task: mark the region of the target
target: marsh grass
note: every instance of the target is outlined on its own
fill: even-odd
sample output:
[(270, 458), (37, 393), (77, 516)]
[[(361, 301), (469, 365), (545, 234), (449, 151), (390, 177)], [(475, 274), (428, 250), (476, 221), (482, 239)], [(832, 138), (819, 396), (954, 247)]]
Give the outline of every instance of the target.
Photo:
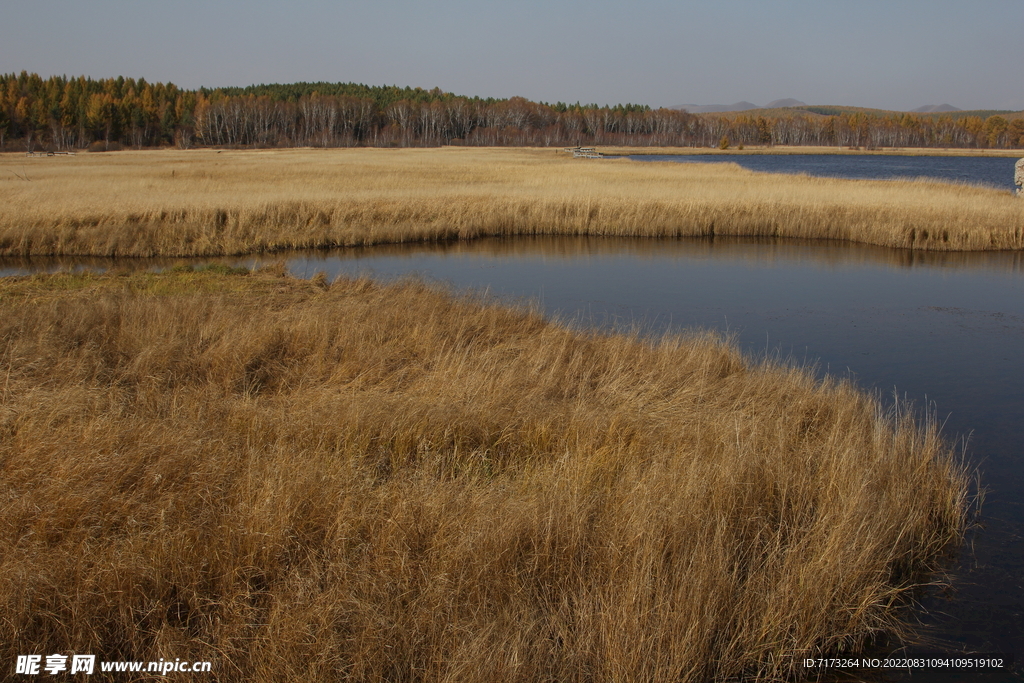
[(998, 157), (1017, 158), (1021, 156), (1022, 150), (983, 148), (948, 148), (944, 149), (915, 147), (899, 148), (853, 148), (837, 146), (791, 145), (746, 145), (744, 149), (732, 148), (727, 150), (705, 147), (651, 147), (607, 146), (601, 147), (601, 152), (612, 155), (712, 155), (716, 156), (727, 155), (797, 155), (888, 156)]
[(388, 150), (161, 151), (30, 159), (0, 154), (0, 188), (5, 204), (0, 216), (0, 255), (197, 256), (256, 253), (278, 250), (523, 235), (666, 236), (745, 236), (848, 240), (892, 247), (937, 250), (1024, 249), (1024, 204), (1005, 191), (936, 182), (849, 180), (755, 173), (730, 164), (637, 163), (625, 159), (577, 160), (555, 150), (445, 148)]
[(0, 637), (6, 662), (23, 653), (91, 652), (103, 659), (213, 659), (216, 681), (642, 681), (773, 680), (800, 674), (792, 658), (859, 647), (876, 633), (905, 633), (903, 604), (961, 535), (965, 519), (966, 478), (932, 422), (918, 422), (903, 409), (891, 413), (850, 384), (771, 362), (753, 363), (715, 335), (703, 334), (646, 338), (566, 329), (528, 310), (499, 307), (411, 283), (382, 286), (363, 280), (305, 282), (267, 273), (248, 275), (184, 269), (164, 274), (59, 274), (0, 280)]

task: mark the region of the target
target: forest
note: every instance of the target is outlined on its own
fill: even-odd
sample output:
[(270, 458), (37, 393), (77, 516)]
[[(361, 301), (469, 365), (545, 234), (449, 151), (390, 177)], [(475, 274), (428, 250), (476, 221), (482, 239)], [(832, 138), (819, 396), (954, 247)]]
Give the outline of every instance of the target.
[(1024, 148), (1024, 116), (965, 116), (841, 110), (836, 114), (823, 114), (807, 109), (744, 112), (737, 115), (701, 114), (637, 104), (603, 105), (534, 102), (521, 97), (501, 99), (460, 96), (434, 89), (340, 83), (301, 83), (190, 90), (168, 83), (151, 83), (141, 78), (43, 77), (25, 72), (0, 75), (0, 151), (108, 150), (170, 146), (186, 149), (201, 146), (234, 147), (320, 147), (545, 146), (586, 145), (701, 147), (805, 145), (870, 149), (923, 147), (946, 148)]

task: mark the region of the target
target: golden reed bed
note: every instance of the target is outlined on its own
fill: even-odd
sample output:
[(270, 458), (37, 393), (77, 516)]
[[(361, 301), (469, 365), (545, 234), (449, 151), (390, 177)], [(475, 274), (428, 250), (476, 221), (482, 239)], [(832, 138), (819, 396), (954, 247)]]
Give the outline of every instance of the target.
[[(364, 280), (298, 281), (266, 273), (243, 276), (206, 271), (103, 276), (59, 274), (0, 280), (0, 662), (28, 653), (94, 653), (102, 660), (211, 660), (216, 681), (698, 681), (802, 677), (801, 657), (859, 647), (874, 633), (901, 632), (901, 606), (961, 536), (966, 514), (966, 479), (933, 424), (881, 410), (877, 401), (839, 380), (816, 381), (808, 371), (746, 360), (713, 335), (646, 338), (569, 330), (530, 312), (496, 307), (410, 284), (383, 287)], [(186, 167), (165, 169), (194, 187)], [(221, 179), (208, 192), (231, 197)], [(69, 198), (79, 209), (93, 199)]]
[(252, 253), (288, 249), (474, 238), (483, 235), (762, 236), (849, 240), (885, 246), (937, 250), (1024, 249), (1024, 203), (1007, 192), (934, 182), (843, 180), (753, 173), (729, 164), (638, 163), (623, 159), (583, 160), (556, 150), (444, 148), (240, 151), (216, 150), (131, 152), (54, 157), (0, 156), (0, 255), (191, 256)]

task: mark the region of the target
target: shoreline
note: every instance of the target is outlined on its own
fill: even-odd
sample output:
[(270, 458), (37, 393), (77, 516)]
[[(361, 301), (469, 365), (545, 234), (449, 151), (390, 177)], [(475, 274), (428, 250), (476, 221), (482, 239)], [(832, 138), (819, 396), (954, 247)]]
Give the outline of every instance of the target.
[[(1024, 158), (1024, 149), (978, 148), (941, 148), (919, 147), (898, 148), (888, 147), (870, 149), (831, 146), (791, 145), (745, 145), (743, 150), (733, 146), (725, 150), (712, 147), (664, 147), (608, 145), (593, 143), (588, 145), (610, 156), (681, 155), (797, 155), (802, 154), (827, 155), (937, 156), (959, 156)], [(435, 147), (406, 147), (398, 148), (376, 147), (237, 147), (212, 145), (185, 149), (165, 147), (126, 148), (108, 151), (92, 151), (81, 149), (55, 152), (53, 156), (97, 156), (145, 153), (168, 153), (239, 152), (266, 153), (296, 151), (327, 152), (349, 150), (373, 150), (393, 152), (415, 150), (519, 150), (561, 152), (566, 146), (537, 147), (440, 145)], [(29, 155), (21, 151), (0, 151), (0, 160), (48, 156), (44, 149)]]
[(961, 148), (897, 148), (859, 149), (828, 146), (747, 146), (742, 150), (732, 147), (725, 150), (714, 148), (669, 147), (660, 148), (622, 147), (611, 146), (604, 148), (598, 146), (598, 150), (610, 155), (637, 156), (678, 155), (719, 155), (723, 156), (742, 155), (801, 155), (900, 156), (979, 157), (1020, 158), (1024, 157), (1024, 149), (1015, 150), (982, 148), (965, 149)]

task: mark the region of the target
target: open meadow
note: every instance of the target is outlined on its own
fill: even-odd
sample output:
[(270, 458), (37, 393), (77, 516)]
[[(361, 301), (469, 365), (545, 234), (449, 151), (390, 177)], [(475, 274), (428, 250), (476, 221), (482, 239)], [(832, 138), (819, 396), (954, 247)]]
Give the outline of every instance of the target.
[(1024, 249), (1024, 202), (997, 190), (935, 182), (848, 180), (754, 173), (730, 164), (637, 163), (626, 159), (574, 159), (560, 150), (499, 148), (359, 149), (145, 151), (46, 157), (0, 154), (0, 255), (195, 256), (254, 253), (292, 249), (521, 235), (685, 236), (761, 236), (849, 240), (885, 246), (935, 250)]
[(382, 286), (366, 280), (299, 281), (271, 272), (179, 269), (161, 274), (57, 274), (0, 280), (0, 640), (4, 662), (26, 652), (92, 652), (104, 660), (211, 659), (218, 682), (305, 680), (638, 681), (778, 680), (802, 674), (797, 658), (857, 648), (879, 633), (904, 634), (907, 605), (960, 540), (968, 514), (966, 475), (933, 422), (882, 410), (877, 400), (848, 384), (774, 362), (752, 362), (711, 333), (646, 338), (565, 328), (528, 310), (501, 307), (411, 283)]

